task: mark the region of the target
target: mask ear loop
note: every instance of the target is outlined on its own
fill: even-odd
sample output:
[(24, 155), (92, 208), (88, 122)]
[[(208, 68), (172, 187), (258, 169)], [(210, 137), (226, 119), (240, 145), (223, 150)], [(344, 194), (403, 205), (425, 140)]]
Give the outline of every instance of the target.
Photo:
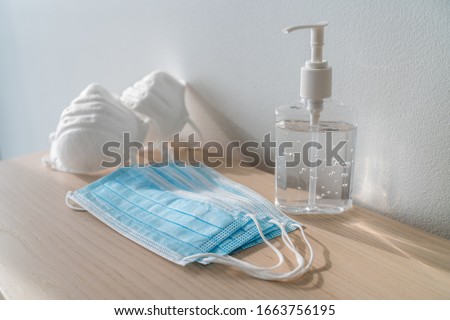
[(298, 266), (289, 272), (285, 273), (280, 273), (278, 274), (265, 271), (253, 273), (249, 272), (243, 269), (241, 270), (254, 277), (265, 280), (288, 280), (296, 278), (301, 276), (307, 272), (311, 267), (314, 257), (313, 249), (308, 240), (303, 230), (302, 226), (298, 224), (294, 224), (293, 226), (297, 227), (300, 231), (303, 239), (305, 242), (310, 253), (310, 257), (308, 262), (306, 266), (304, 264), (304, 259), (295, 247), (292, 242), (286, 231), (285, 227), (278, 223), (276, 223), (280, 228), (282, 232), (282, 240), (291, 251), (295, 254)]
[(225, 265), (234, 266), (242, 269), (243, 270), (250, 270), (248, 272), (244, 271), (244, 272), (248, 273), (253, 270), (254, 272), (274, 269), (280, 266), (284, 263), (284, 257), (280, 251), (273, 245), (267, 240), (257, 219), (253, 214), (247, 214), (246, 216), (250, 217), (254, 222), (263, 241), (274, 251), (277, 256), (279, 260), (277, 264), (270, 267), (265, 267), (257, 266), (252, 264), (235, 258), (230, 256), (224, 256), (212, 253), (207, 253), (195, 254), (184, 258), (183, 260), (188, 260), (194, 262), (200, 258), (204, 258), (202, 260), (206, 262), (211, 262), (220, 263)]
[(68, 191), (65, 198), (66, 205), (71, 209), (77, 211), (86, 211), (85, 209), (80, 206), (74, 201), (72, 199), (73, 193), (72, 191)]
[[(281, 236), (283, 241), (288, 249), (292, 252), (293, 252), (296, 258), (298, 265), (304, 266), (305, 261), (303, 257), (298, 251), (298, 250), (295, 245), (294, 245), (287, 232), (285, 226), (280, 223), (279, 222), (274, 220), (270, 220), (269, 222), (271, 222), (275, 224), (280, 228), (281, 232)], [(302, 229), (299, 230), (303, 231), (303, 228), (296, 224), (295, 226)], [(305, 241), (306, 243), (306, 238)]]
[[(283, 241), (290, 251), (291, 251), (295, 254), (298, 265), (292, 270), (286, 273), (272, 273), (267, 271), (275, 268), (259, 267), (254, 265), (234, 258), (229, 256), (222, 256), (215, 254), (208, 253), (195, 255), (185, 258), (188, 259), (193, 259), (206, 257), (208, 261), (233, 266), (250, 275), (256, 278), (264, 280), (287, 280), (299, 277), (308, 271), (311, 267), (314, 257), (313, 249), (305, 234), (301, 225), (297, 224), (293, 224), (293, 226), (299, 229), (310, 253), (310, 257), (308, 262), (305, 267), (305, 261), (304, 259), (295, 247), (286, 231), (285, 226), (277, 221), (271, 220), (274, 223), (280, 228)], [(259, 228), (260, 234), (266, 244), (269, 243), (263, 235), (261, 228)], [(258, 227), (259, 223), (253, 215), (249, 215)]]
[(283, 280), (292, 279), (300, 276), (307, 272), (311, 267), (312, 263), (314, 259), (314, 252), (312, 247), (310, 243), (305, 234), (302, 226), (298, 224), (293, 224), (294, 227), (298, 228), (307, 247), (310, 253), (310, 257), (308, 263), (304, 267), (304, 259), (295, 246), (287, 233), (286, 228), (277, 221), (271, 220), (279, 226), (282, 232), (282, 238), (287, 247), (293, 252), (296, 257), (297, 263), (298, 261), (298, 266), (288, 273), (282, 274), (273, 275), (272, 280)]

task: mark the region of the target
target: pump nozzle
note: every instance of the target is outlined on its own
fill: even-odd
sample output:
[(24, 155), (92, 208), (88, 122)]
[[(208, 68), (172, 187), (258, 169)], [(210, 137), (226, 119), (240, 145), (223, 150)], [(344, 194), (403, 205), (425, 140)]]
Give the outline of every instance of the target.
[(301, 68), (301, 76), (300, 95), (302, 98), (315, 100), (328, 98), (331, 97), (331, 88), (332, 70), (327, 61), (323, 59), (324, 32), (325, 26), (327, 26), (329, 22), (318, 22), (313, 24), (297, 25), (288, 27), (283, 30), (284, 33), (289, 33), (298, 30), (307, 29), (311, 29), (311, 39), (310, 43), (311, 49), (311, 60), (305, 62), (305, 66)]
[(328, 25), (328, 22), (318, 22), (314, 24), (310, 24), (291, 26), (286, 28), (282, 31), (286, 34), (297, 30), (306, 29), (311, 29), (311, 43), (310, 41), (311, 49), (311, 63), (319, 63), (323, 62), (322, 59), (322, 50), (324, 43), (324, 27)]

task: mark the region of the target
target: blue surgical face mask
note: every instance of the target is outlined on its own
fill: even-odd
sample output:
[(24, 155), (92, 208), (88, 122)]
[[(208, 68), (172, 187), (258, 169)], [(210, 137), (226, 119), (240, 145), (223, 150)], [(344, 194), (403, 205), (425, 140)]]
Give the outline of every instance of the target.
[[(310, 268), (313, 257), (312, 249), (304, 234), (302, 227), (295, 221), (287, 217), (265, 198), (253, 191), (228, 179), (214, 170), (202, 165), (198, 167), (184, 166), (172, 162), (162, 165), (122, 168), (79, 190), (68, 193), (66, 201), (70, 207), (76, 209), (75, 202), (80, 208), (88, 211), (109, 226), (126, 237), (167, 259), (181, 265), (196, 262), (207, 264), (213, 262), (234, 266), (255, 277), (270, 280), (281, 280), (293, 278), (303, 274)], [(247, 248), (264, 241), (278, 256), (278, 263), (270, 267), (259, 267), (232, 257), (228, 255)], [(270, 271), (284, 263), (284, 258), (280, 251), (267, 240), (281, 235), (289, 250), (295, 254), (298, 265), (292, 271), (281, 274)], [(292, 242), (287, 233), (299, 229), (310, 251), (309, 262), (305, 261)]]

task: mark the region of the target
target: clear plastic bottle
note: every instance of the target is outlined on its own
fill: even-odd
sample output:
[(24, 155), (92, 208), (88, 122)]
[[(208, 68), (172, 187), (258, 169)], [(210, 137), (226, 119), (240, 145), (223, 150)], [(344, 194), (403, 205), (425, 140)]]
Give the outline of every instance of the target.
[(300, 102), (292, 105), (282, 106), (276, 109), (276, 119), (275, 132), (277, 145), (276, 156), (276, 205), (285, 212), (291, 214), (314, 213), (341, 213), (352, 206), (352, 187), (354, 167), (356, 132), (356, 120), (353, 110), (329, 99), (332, 93), (332, 69), (323, 58), (324, 32), (327, 22), (319, 22), (311, 24), (292, 26), (282, 30), (286, 33), (307, 29), (311, 29), (311, 59), (306, 61), (300, 72)]
[(311, 114), (310, 101), (303, 100), (296, 104), (281, 106), (276, 109), (275, 139), (277, 144), (276, 159), (276, 205), (285, 212), (291, 214), (316, 213), (341, 213), (352, 206), (352, 187), (354, 167), (356, 134), (356, 121), (355, 112), (350, 108), (329, 99), (322, 100), (323, 108), (320, 114), (320, 119), (317, 124), (311, 124)]

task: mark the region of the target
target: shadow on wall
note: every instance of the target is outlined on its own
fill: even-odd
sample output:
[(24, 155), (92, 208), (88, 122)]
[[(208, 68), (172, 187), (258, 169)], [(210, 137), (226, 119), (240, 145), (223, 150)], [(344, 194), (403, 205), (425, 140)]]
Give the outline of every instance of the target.
[[(203, 143), (207, 141), (217, 141), (222, 144), (225, 144), (232, 139), (230, 132), (224, 128), (229, 126), (231, 122), (225, 115), (210, 105), (189, 83), (186, 87), (185, 98), (186, 106), (191, 119), (201, 130)], [(181, 131), (181, 137), (184, 139), (194, 131), (188, 125)]]
[[(191, 119), (199, 128), (202, 134), (201, 141), (202, 144), (211, 141), (219, 142), (222, 146), (226, 146), (230, 142), (237, 139), (240, 136), (248, 136), (248, 133), (243, 130), (224, 114), (215, 108), (210, 104), (194, 89), (192, 85), (188, 84), (187, 83), (185, 96), (186, 106)], [(181, 132), (181, 139), (187, 140), (187, 136), (196, 130), (187, 124)], [(241, 158), (238, 152), (233, 152), (233, 155), (228, 154), (225, 156), (233, 157), (233, 160), (237, 161)]]
[[(238, 137), (251, 137), (250, 133), (239, 126), (223, 113), (206, 101), (201, 94), (196, 91), (192, 85), (187, 84), (185, 97), (187, 109), (191, 118), (201, 131), (202, 135), (201, 143), (203, 144), (209, 141), (216, 141), (225, 147), (230, 143), (234, 141), (238, 141), (242, 144), (244, 141)], [(265, 160), (256, 165), (256, 167), (267, 172), (274, 173), (274, 168), (266, 165), (270, 161), (269, 156), (273, 159), (275, 152), (270, 155), (263, 153), (261, 147), (256, 150), (260, 157), (266, 156)], [(231, 159), (235, 162), (242, 160), (250, 161), (251, 159), (241, 155), (238, 151), (226, 154), (227, 158)], [(181, 131), (181, 138), (187, 141), (187, 136), (196, 130), (188, 125)], [(261, 137), (253, 140), (260, 142)]]

